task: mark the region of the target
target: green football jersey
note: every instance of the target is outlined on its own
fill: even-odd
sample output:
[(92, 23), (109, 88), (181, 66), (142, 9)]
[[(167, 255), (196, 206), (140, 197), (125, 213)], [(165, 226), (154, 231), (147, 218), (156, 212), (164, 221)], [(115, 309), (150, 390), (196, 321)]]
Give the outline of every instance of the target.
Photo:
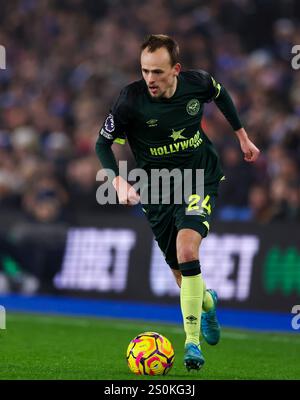
[(153, 169), (166, 169), (171, 170), (177, 168), (181, 170), (188, 169), (204, 169), (204, 183), (206, 187), (217, 185), (223, 175), (217, 152), (201, 127), (201, 121), (203, 114), (204, 104), (216, 99), (220, 95), (221, 87), (206, 71), (187, 71), (179, 73), (176, 91), (171, 98), (154, 98), (149, 94), (147, 86), (143, 79), (130, 84), (122, 90), (117, 101), (111, 110), (102, 127), (98, 141), (109, 143), (116, 142), (123, 145), (127, 139), (133, 153), (137, 166), (149, 172)]

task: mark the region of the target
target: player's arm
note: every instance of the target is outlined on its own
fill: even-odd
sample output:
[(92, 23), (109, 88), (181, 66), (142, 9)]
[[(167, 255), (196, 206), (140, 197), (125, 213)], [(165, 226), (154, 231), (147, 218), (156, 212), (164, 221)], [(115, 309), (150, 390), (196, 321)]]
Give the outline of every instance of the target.
[(119, 169), (113, 152), (111, 147), (113, 142), (104, 138), (100, 130), (99, 136), (96, 143), (96, 153), (102, 165), (105, 170), (107, 175), (115, 189), (118, 195), (120, 205), (121, 204), (134, 205), (138, 203), (140, 199), (134, 188), (123, 178), (119, 174)]
[(211, 77), (212, 87), (209, 89), (213, 92), (214, 91), (212, 98), (216, 104), (228, 121), (232, 127), (236, 134), (240, 144), (241, 149), (244, 155), (244, 160), (250, 162), (256, 161), (259, 155), (260, 151), (249, 138), (246, 131), (243, 127), (239, 118), (238, 113), (234, 104), (231, 97), (225, 88), (218, 83)]
[(123, 178), (119, 174), (119, 169), (113, 152), (111, 147), (114, 142), (121, 144), (125, 144), (125, 135), (124, 133), (128, 127), (129, 119), (128, 121), (129, 116), (124, 103), (126, 99), (126, 94), (122, 93), (111, 111), (105, 120), (101, 129), (100, 129), (98, 138), (96, 144), (96, 153), (109, 179), (117, 192), (120, 204), (124, 204), (133, 205), (138, 203), (140, 199), (139, 196), (131, 185)]
[(249, 162), (253, 162), (256, 161), (260, 153), (260, 151), (249, 138), (244, 128), (243, 127), (238, 130), (235, 131), (236, 134), (239, 140), (241, 149), (244, 154), (244, 160)]

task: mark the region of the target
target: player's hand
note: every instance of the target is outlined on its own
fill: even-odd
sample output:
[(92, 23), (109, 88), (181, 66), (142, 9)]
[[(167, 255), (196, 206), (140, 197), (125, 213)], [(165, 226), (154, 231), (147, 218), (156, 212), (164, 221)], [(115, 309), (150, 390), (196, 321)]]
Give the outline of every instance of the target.
[(257, 159), (260, 153), (260, 150), (248, 139), (247, 141), (243, 141), (240, 143), (242, 151), (244, 154), (244, 160), (248, 162), (255, 162)]
[(135, 205), (139, 203), (140, 201), (140, 197), (133, 187), (124, 179), (120, 176), (118, 176), (113, 179), (112, 183), (117, 193), (119, 199), (119, 203), (125, 205)]
[(236, 133), (240, 143), (241, 149), (244, 155), (244, 160), (248, 162), (255, 162), (257, 159), (260, 153), (260, 151), (248, 137), (248, 136), (244, 128), (242, 128), (238, 130), (237, 129)]

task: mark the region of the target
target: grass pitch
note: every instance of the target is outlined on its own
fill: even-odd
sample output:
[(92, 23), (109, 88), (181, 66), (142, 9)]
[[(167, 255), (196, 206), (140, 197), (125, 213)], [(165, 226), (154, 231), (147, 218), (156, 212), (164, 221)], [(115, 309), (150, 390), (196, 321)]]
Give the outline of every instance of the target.
[[(181, 326), (162, 323), (70, 317), (8, 313), (6, 330), (0, 330), (0, 380), (15, 380), (67, 380), (137, 380), (141, 379), (162, 380), (178, 380), (193, 379), (206, 380), (219, 379), (223, 380), (232, 379), (244, 380), (269, 379), (279, 380), (284, 379), (300, 379), (300, 334), (258, 333), (247, 331), (223, 329), (221, 342), (215, 348), (203, 343), (202, 348), (207, 362), (202, 370), (187, 372), (183, 364), (183, 352), (184, 336)], [(130, 340), (138, 334), (149, 330), (158, 332), (166, 336), (172, 343), (175, 350), (175, 363), (168, 375), (159, 377), (137, 376), (131, 373), (127, 366), (125, 354)]]

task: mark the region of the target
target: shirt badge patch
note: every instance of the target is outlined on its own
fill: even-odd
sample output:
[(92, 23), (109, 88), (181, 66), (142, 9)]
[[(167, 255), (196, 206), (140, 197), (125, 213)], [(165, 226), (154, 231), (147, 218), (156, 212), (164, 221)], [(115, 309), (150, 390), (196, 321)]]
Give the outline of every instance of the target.
[(104, 123), (104, 127), (105, 131), (111, 133), (109, 132), (113, 132), (115, 128), (114, 119), (112, 114), (109, 114)]
[(194, 116), (199, 112), (200, 108), (200, 104), (199, 100), (195, 99), (192, 99), (187, 103), (186, 110), (189, 115)]

